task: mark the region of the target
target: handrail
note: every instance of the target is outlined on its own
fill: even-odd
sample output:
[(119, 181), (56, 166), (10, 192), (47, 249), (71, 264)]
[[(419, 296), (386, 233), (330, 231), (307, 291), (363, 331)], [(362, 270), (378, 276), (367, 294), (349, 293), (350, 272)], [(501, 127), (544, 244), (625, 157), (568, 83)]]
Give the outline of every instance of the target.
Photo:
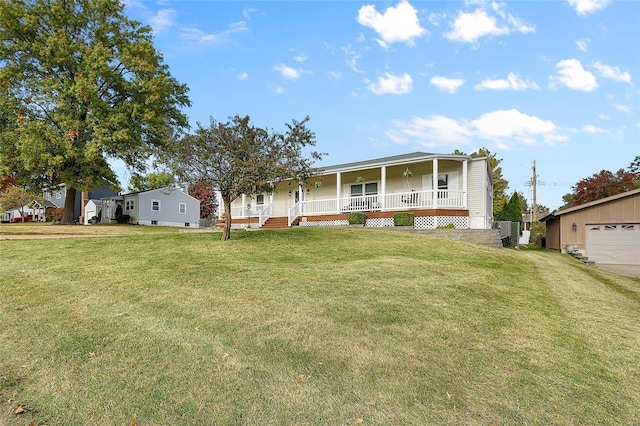
[(259, 228), (263, 226), (267, 221), (268, 219), (272, 217), (272, 204), (262, 205), (262, 210), (260, 210), (259, 215), (259, 222), (258, 226)]
[(289, 208), (288, 219), (288, 226), (291, 227), (293, 222), (301, 213), (301, 202), (297, 202), (293, 207)]

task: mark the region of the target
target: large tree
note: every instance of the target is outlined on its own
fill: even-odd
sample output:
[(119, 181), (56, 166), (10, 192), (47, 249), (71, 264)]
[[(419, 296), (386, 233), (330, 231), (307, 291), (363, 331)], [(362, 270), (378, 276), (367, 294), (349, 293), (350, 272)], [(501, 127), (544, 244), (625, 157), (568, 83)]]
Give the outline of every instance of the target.
[(135, 174), (131, 177), (128, 190), (133, 192), (140, 191), (144, 191), (173, 186), (175, 183), (175, 179), (173, 175), (167, 172), (153, 172), (145, 175), (139, 174)]
[(215, 190), (211, 185), (206, 182), (197, 182), (189, 185), (188, 190), (189, 194), (200, 201), (200, 218), (202, 219), (215, 217), (218, 210), (218, 203)]
[(220, 192), (226, 216), (222, 240), (230, 240), (231, 222), (231, 203), (243, 194), (252, 194), (274, 191), (277, 181), (292, 179), (301, 183), (307, 180), (313, 173), (312, 165), (315, 160), (321, 160), (322, 154), (312, 151), (306, 157), (302, 150), (310, 146), (316, 146), (315, 134), (307, 128), (308, 117), (301, 121), (294, 120), (286, 125), (286, 132), (280, 133), (257, 127), (251, 124), (249, 116), (241, 117), (236, 115), (224, 123), (211, 119), (209, 126), (205, 127), (199, 124), (195, 133), (176, 142), (175, 149), (171, 151), (177, 154), (165, 159), (173, 166), (173, 170), (186, 182), (204, 182)]
[(615, 195), (637, 188), (639, 184), (637, 174), (633, 172), (621, 169), (614, 173), (607, 170), (603, 170), (587, 178), (582, 179), (572, 187), (572, 193), (563, 195), (563, 200), (565, 203), (565, 207), (570, 207), (580, 205), (592, 201)]
[[(499, 166), (502, 160), (502, 159), (497, 158), (495, 153), (491, 153), (489, 149), (484, 147), (470, 154), (473, 158), (483, 157), (487, 157), (492, 176), (493, 184), (493, 214), (495, 218), (506, 204), (509, 198), (506, 192), (508, 185), (508, 181), (502, 176), (502, 168)], [(452, 154), (459, 155), (467, 155), (463, 151), (455, 150)]]
[(187, 125), (187, 120), (180, 108), (189, 105), (186, 86), (179, 84), (171, 75), (161, 56), (153, 46), (151, 29), (127, 18), (120, 0), (0, 0), (0, 86), (3, 90), (0, 105), (0, 174), (12, 173), (18, 182), (35, 189), (65, 183), (67, 189), (62, 223), (72, 223), (76, 191), (107, 186), (117, 189), (120, 184), (109, 160), (120, 159), (133, 171), (144, 171), (147, 159), (165, 146), (177, 130)]

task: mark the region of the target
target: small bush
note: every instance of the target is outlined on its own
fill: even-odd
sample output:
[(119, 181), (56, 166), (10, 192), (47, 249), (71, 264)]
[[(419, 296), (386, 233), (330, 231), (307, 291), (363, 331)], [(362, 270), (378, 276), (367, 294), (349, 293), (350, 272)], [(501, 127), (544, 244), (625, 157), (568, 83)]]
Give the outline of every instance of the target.
[(395, 213), (393, 219), (394, 217), (394, 226), (414, 226), (414, 214), (412, 213)]
[(455, 229), (455, 225), (452, 223), (450, 223), (446, 225), (437, 226), (437, 229)]
[(366, 215), (362, 212), (351, 212), (348, 218), (349, 224), (359, 224), (364, 225), (366, 222)]

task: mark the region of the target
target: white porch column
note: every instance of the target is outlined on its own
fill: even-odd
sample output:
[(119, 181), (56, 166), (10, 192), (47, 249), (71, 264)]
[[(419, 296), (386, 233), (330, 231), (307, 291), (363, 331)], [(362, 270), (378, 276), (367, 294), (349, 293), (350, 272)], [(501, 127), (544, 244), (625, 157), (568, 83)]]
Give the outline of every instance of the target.
[(298, 186), (299, 200), (300, 206), (300, 210), (301, 214), (304, 213), (304, 194), (302, 185), (299, 184)]
[(433, 182), (432, 186), (434, 190), (433, 197), (433, 207), (435, 210), (438, 206), (438, 160), (436, 157), (433, 161)]
[(386, 203), (385, 204), (386, 194), (386, 166), (382, 166), (381, 169), (381, 196), (380, 203), (381, 211), (385, 211)]
[(467, 209), (468, 207), (468, 160), (464, 160), (463, 163), (462, 177), (463, 181), (463, 208)]
[(341, 189), (341, 185), (342, 187), (341, 180), (341, 173), (337, 171), (336, 176), (337, 183), (336, 186), (336, 199), (337, 203), (336, 212), (338, 214), (340, 213), (340, 209)]
[(242, 196), (242, 203), (241, 218), (245, 219), (245, 215), (246, 199), (246, 194), (243, 193)]

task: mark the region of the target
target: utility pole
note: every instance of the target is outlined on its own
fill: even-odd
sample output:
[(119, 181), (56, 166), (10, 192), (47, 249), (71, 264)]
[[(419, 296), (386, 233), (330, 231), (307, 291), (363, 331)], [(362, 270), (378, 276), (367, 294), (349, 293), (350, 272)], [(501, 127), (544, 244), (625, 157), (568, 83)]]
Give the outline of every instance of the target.
[(532, 223), (537, 221), (536, 214), (537, 209), (536, 200), (537, 175), (536, 170), (536, 163), (534, 159), (533, 161), (533, 165), (532, 170), (533, 168), (532, 185), (533, 194), (532, 211)]

